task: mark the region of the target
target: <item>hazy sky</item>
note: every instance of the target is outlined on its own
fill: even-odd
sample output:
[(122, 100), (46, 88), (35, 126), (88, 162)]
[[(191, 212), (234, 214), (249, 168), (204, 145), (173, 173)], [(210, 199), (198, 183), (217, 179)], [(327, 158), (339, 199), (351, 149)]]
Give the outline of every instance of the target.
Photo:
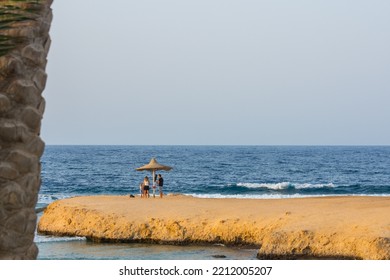
[(200, 144), (312, 145), (357, 144), (390, 144), (390, 1), (386, 0), (316, 0), (252, 0), (178, 0), (174, 1), (122, 0), (55, 0), (52, 7), (54, 15), (51, 31), (52, 44), (49, 55), (47, 88), (44, 93), (47, 103), (42, 128), (42, 138), (48, 144)]

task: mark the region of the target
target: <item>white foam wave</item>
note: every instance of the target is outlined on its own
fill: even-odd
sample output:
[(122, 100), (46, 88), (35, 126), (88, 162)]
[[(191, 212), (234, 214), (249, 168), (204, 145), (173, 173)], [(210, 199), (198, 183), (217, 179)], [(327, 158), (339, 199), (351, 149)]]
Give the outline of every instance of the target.
[(38, 197), (38, 203), (45, 204), (49, 204), (57, 200), (62, 199), (73, 197), (73, 195), (68, 195), (70, 194), (65, 195), (61, 194), (39, 194)]
[(246, 199), (273, 199), (290, 198), (294, 198), (309, 197), (297, 194), (289, 195), (269, 194), (260, 195), (244, 194), (232, 195), (212, 194), (197, 194), (193, 193), (195, 194), (187, 194), (185, 195), (201, 198), (214, 198), (221, 199), (225, 198)]
[(193, 193), (195, 194), (185, 194), (183, 195), (190, 196), (200, 198), (211, 198), (222, 199), (226, 198), (241, 199), (275, 199), (298, 198), (321, 197), (325, 197), (348, 196), (361, 196), (386, 197), (390, 197), (390, 195), (384, 194), (347, 194), (349, 195), (343, 194), (334, 194), (324, 195), (326, 194), (318, 195), (303, 195), (299, 194), (287, 195), (275, 194), (253, 195), (247, 195), (243, 194), (233, 195), (211, 194), (197, 194)]
[(279, 190), (288, 188), (288, 187), (292, 185), (288, 182), (283, 182), (279, 183), (238, 183), (237, 186), (249, 188), (266, 188), (270, 189)]
[(332, 183), (324, 184), (320, 184), (302, 183), (304, 184), (285, 182), (281, 182), (279, 183), (238, 183), (237, 186), (249, 188), (253, 189), (256, 188), (265, 188), (275, 190), (281, 190), (286, 189), (290, 187), (297, 189), (321, 188), (333, 188), (336, 186)]
[(314, 184), (306, 183), (304, 184), (295, 184), (293, 185), (295, 189), (301, 189), (318, 188), (333, 188), (336, 186), (332, 183), (324, 184)]
[(56, 242), (60, 242), (77, 241), (84, 241), (87, 239), (84, 237), (63, 237), (49, 236), (36, 234), (34, 240), (35, 243), (39, 243)]

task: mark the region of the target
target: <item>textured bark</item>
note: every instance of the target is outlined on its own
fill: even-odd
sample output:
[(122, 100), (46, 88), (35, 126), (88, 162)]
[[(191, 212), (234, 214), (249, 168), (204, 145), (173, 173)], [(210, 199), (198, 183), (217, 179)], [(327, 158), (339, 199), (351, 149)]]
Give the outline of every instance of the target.
[(47, 76), (45, 71), (50, 43), (49, 31), (52, 18), (51, 4), (53, 0), (23, 1), (0, 1), (0, 259), (36, 259), (38, 252), (37, 246), (33, 243), (36, 224), (35, 208), (41, 181), (40, 174), (41, 168), (40, 161), (44, 148), (44, 143), (40, 137), (41, 121), (45, 106), (45, 101), (42, 96)]

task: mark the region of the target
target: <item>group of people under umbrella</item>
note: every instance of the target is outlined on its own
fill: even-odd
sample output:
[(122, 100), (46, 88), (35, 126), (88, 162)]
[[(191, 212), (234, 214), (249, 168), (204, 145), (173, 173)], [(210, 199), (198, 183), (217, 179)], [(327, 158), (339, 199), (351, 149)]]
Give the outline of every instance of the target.
[[(148, 171), (152, 172), (152, 185), (153, 197), (155, 197), (157, 186), (159, 189), (159, 195), (161, 199), (163, 196), (163, 188), (164, 182), (163, 178), (161, 174), (156, 175), (156, 171), (163, 170), (168, 171), (172, 169), (172, 167), (164, 165), (159, 164), (155, 158), (152, 158), (148, 165), (147, 164), (138, 168), (135, 169), (138, 171)], [(143, 181), (140, 185), (140, 190), (141, 198), (146, 198), (150, 197), (150, 181), (148, 176), (145, 176), (144, 180)]]

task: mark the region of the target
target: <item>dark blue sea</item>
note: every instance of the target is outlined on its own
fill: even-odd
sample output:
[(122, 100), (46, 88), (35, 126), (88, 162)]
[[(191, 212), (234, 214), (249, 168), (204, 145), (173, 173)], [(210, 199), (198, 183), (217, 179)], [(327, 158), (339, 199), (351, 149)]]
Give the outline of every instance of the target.
[[(73, 196), (106, 194), (121, 195), (139, 195), (139, 185), (145, 175), (152, 175), (147, 171), (139, 172), (134, 169), (148, 163), (153, 156), (160, 163), (174, 168), (169, 172), (161, 171), (164, 181), (165, 194), (178, 193), (200, 197), (269, 199), (314, 196), (366, 195), (373, 196), (390, 196), (390, 146), (47, 146), (42, 159), (42, 185), (39, 195), (38, 208), (56, 200)], [(205, 260), (219, 250), (229, 258), (236, 259), (255, 258), (255, 252), (249, 251), (225, 252), (228, 248), (169, 247), (170, 249), (147, 245), (102, 245), (90, 244), (81, 238), (57, 238), (37, 235), (36, 239), (40, 252), (40, 259), (157, 259), (184, 258), (193, 259), (195, 255)], [(57, 246), (62, 246), (66, 251), (58, 250)], [(102, 252), (112, 252), (107, 255)]]

